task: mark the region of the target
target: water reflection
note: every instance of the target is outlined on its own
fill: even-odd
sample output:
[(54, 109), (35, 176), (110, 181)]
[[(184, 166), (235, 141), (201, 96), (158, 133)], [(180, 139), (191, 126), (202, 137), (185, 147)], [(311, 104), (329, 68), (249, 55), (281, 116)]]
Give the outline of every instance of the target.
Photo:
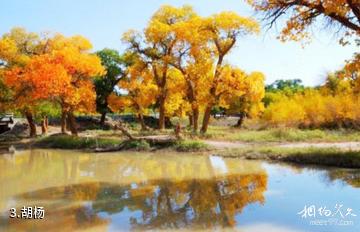
[(264, 195), (267, 183), (267, 175), (259, 162), (250, 162), (234, 160), (224, 160), (218, 157), (198, 156), (185, 156), (165, 155), (160, 159), (151, 155), (135, 154), (109, 155), (63, 154), (59, 152), (37, 151), (30, 151), (30, 154), (18, 154), (14, 159), (1, 159), (0, 166), (3, 171), (0, 175), (0, 179), (2, 183), (6, 182), (8, 188), (1, 190), (1, 209), (6, 210), (10, 202), (20, 208), (23, 205), (42, 204), (47, 210), (46, 220), (34, 225), (25, 220), (8, 220), (3, 216), (1, 223), (6, 224), (13, 229), (23, 229), (30, 225), (35, 229), (42, 230), (61, 225), (60, 230), (64, 230), (64, 226), (69, 229), (83, 229), (89, 227), (105, 226), (113, 216), (126, 214), (129, 228), (134, 229), (199, 228), (226, 227), (235, 225), (235, 215), (239, 213), (249, 204), (257, 202), (262, 204), (265, 200)]
[(346, 183), (354, 187), (359, 188), (360, 188), (360, 170), (358, 169), (344, 169), (332, 169), (327, 172), (327, 177), (329, 181), (332, 181), (341, 180)]
[(51, 200), (64, 202), (85, 201), (92, 204), (84, 204), (78, 207), (71, 207), (63, 209), (64, 205), (53, 204), (46, 207), (54, 210), (53, 218), (63, 217), (63, 215), (76, 215), (80, 225), (88, 222), (99, 223), (103, 221), (98, 217), (104, 213), (110, 215), (120, 213), (126, 210), (137, 213), (128, 217), (132, 229), (180, 228), (191, 227), (210, 228), (216, 226), (226, 227), (235, 225), (234, 216), (242, 211), (246, 205), (256, 202), (263, 203), (267, 177), (264, 173), (256, 175), (238, 175), (228, 176), (211, 180), (187, 180), (175, 182), (164, 180), (157, 180), (124, 186), (110, 183), (86, 183), (67, 186), (53, 187), (19, 195), (15, 198), (28, 202), (35, 202), (39, 200)]
[[(146, 154), (142, 153), (116, 154), (91, 154), (50, 150), (33, 150), (0, 157), (0, 224), (0, 231), (72, 231), (76, 230), (97, 231), (180, 229), (198, 230), (240, 227), (246, 231), (257, 231), (265, 226), (284, 231), (317, 231), (319, 228), (309, 227), (295, 214), (310, 200), (325, 199), (329, 201), (320, 203), (333, 204), (333, 199), (328, 194), (339, 193), (341, 189), (332, 182), (337, 181), (352, 187), (346, 189), (344, 199), (357, 199), (359, 195), (355, 188), (359, 187), (359, 170), (304, 168), (289, 166), (264, 164), (260, 162), (235, 159), (223, 159), (219, 157), (181, 154)], [(8, 211), (11, 207), (34, 206), (44, 206), (46, 213), (45, 220), (35, 222), (30, 220), (8, 219)], [(334, 189), (325, 188), (322, 184), (324, 181)], [(338, 231), (337, 228), (325, 228), (329, 231)], [(350, 206), (357, 210), (358, 203)], [(318, 181), (317, 176), (326, 176)], [(333, 195), (338, 200), (340, 195)]]

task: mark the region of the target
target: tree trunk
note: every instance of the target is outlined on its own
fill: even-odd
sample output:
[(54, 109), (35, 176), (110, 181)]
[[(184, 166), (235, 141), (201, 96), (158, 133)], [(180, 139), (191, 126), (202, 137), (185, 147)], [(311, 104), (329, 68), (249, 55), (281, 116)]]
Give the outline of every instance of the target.
[(106, 112), (102, 112), (104, 113), (101, 113), (100, 125), (103, 126), (104, 126), (106, 117)]
[(189, 122), (189, 127), (193, 127), (193, 117), (190, 113), (188, 116)]
[(193, 109), (193, 117), (192, 115), (193, 119), (193, 131), (196, 132), (197, 132), (198, 128), (199, 111), (199, 108), (197, 107)]
[(210, 104), (206, 107), (205, 111), (202, 125), (201, 132), (202, 133), (206, 133), (207, 131), (208, 126), (210, 119), (212, 106)]
[(148, 130), (148, 129), (144, 121), (143, 114), (141, 113), (139, 113), (138, 116), (139, 123), (141, 124), (141, 130), (144, 130), (142, 131), (147, 130)]
[(41, 122), (42, 135), (46, 135), (48, 131), (48, 121), (47, 116), (44, 116)]
[(181, 126), (179, 122), (178, 122), (176, 126), (174, 131), (175, 133), (175, 135), (178, 140), (181, 139)]
[(35, 137), (37, 135), (35, 122), (34, 121), (33, 116), (31, 112), (25, 112), (25, 115), (28, 122), (29, 126), (30, 137)]
[(69, 126), (72, 136), (73, 135), (77, 136), (78, 134), (76, 122), (74, 114), (72, 112), (68, 112), (67, 115), (67, 122)]
[(161, 130), (165, 128), (165, 98), (164, 96), (160, 96), (160, 100), (159, 105), (160, 103), (159, 112), (159, 122), (158, 129), (160, 129)]
[(48, 116), (45, 116), (45, 124), (47, 129), (48, 129), (49, 123)]
[(221, 71), (220, 71), (222, 64), (224, 56), (227, 53), (222, 53), (218, 50), (220, 52), (216, 67), (214, 77), (215, 84), (214, 82), (209, 92), (211, 97), (214, 97), (214, 99), (208, 103), (206, 108), (205, 111), (202, 125), (201, 132), (202, 133), (206, 133), (207, 131), (208, 125), (210, 121), (211, 112), (212, 108), (215, 104), (218, 101), (214, 101), (219, 97), (216, 97), (216, 89), (217, 85), (216, 83), (220, 75)]
[(198, 106), (196, 102), (196, 94), (194, 89), (194, 85), (189, 79), (187, 82), (188, 87), (187, 94), (188, 99), (192, 106), (192, 115), (189, 115), (190, 127), (192, 127), (194, 132), (197, 132), (198, 128), (198, 123), (199, 111)]
[(245, 113), (241, 112), (243, 113), (240, 113), (239, 118), (236, 125), (234, 126), (240, 128), (242, 125), (245, 117)]
[(66, 128), (67, 126), (66, 123), (67, 125), (66, 120), (67, 122), (66, 116), (66, 112), (63, 111), (61, 117), (61, 133), (65, 134), (66, 132)]
[(121, 120), (115, 127), (115, 129), (120, 129), (121, 132), (127, 137), (131, 140), (136, 140), (136, 138), (131, 135), (123, 125), (121, 122)]
[(44, 120), (41, 120), (41, 127), (42, 135), (46, 135), (47, 133), (46, 129), (45, 122)]

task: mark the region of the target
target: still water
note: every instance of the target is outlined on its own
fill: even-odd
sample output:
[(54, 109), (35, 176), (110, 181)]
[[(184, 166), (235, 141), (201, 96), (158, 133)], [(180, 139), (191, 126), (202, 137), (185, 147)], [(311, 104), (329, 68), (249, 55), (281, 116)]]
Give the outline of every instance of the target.
[[(53, 150), (28, 150), (9, 155), (0, 155), (0, 231), (85, 231), (174, 230), (201, 231), (205, 230), (216, 231), (231, 230), (248, 232), (259, 231), (299, 232), (306, 231), (360, 231), (360, 170), (312, 167), (300, 167), (256, 161), (250, 161), (201, 155), (188, 154), (112, 153), (100, 154)], [(9, 218), (11, 208), (15, 208), (20, 216), (22, 206), (30, 207), (39, 206), (44, 207), (44, 219), (31, 219)]]

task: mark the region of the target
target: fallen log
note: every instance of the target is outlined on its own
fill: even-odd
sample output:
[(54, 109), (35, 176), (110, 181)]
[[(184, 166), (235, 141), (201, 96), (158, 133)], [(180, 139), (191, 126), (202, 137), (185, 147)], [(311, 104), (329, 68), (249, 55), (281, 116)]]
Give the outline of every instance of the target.
[(178, 138), (174, 136), (164, 135), (161, 135), (157, 136), (147, 136), (139, 137), (136, 139), (145, 141), (148, 143), (152, 146), (163, 146), (170, 145), (178, 141)]
[(107, 148), (95, 148), (95, 152), (113, 152), (122, 150), (124, 147), (124, 143), (121, 143), (119, 146)]
[(163, 145), (173, 143), (180, 139), (179, 133), (178, 132), (175, 136), (165, 135), (146, 136), (136, 137), (130, 134), (130, 132), (125, 128), (121, 122), (119, 122), (116, 126), (115, 128), (120, 130), (128, 139), (134, 141), (138, 141), (142, 140), (147, 142), (151, 145)]
[(122, 124), (120, 121), (117, 125), (116, 124), (114, 129), (118, 129), (127, 137), (131, 140), (136, 140), (136, 138), (130, 134), (127, 130)]

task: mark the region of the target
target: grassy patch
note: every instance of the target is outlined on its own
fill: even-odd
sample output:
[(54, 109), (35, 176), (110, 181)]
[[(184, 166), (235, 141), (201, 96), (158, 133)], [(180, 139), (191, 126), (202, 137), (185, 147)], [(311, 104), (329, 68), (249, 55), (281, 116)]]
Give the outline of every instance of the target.
[(102, 148), (106, 149), (117, 148), (120, 150), (125, 150), (146, 151), (167, 148), (173, 149), (184, 152), (205, 150), (208, 149), (208, 145), (201, 141), (192, 140), (174, 141), (162, 141), (128, 140), (122, 141), (118, 139), (105, 138), (85, 137), (79, 137), (67, 135), (55, 135), (57, 136), (52, 136), (41, 138), (36, 141), (34, 145), (36, 147), (48, 148), (71, 149), (89, 149)]
[(184, 141), (180, 141), (175, 144), (174, 147), (177, 151), (185, 152), (196, 151), (206, 150), (208, 149), (208, 145), (201, 141), (193, 140), (182, 140)]
[(114, 147), (120, 144), (121, 141), (114, 139), (103, 138), (83, 137), (79, 137), (67, 135), (58, 135), (56, 136), (51, 136), (42, 138), (38, 140), (35, 144), (35, 146), (43, 147), (48, 148), (74, 149), (86, 149), (105, 148)]
[(351, 168), (360, 168), (360, 151), (349, 151), (343, 150), (336, 148), (289, 148), (267, 147), (261, 147), (259, 148), (251, 148), (233, 149), (220, 152), (220, 155), (235, 157), (240, 157), (250, 159), (263, 159), (276, 160), (295, 163), (300, 164), (308, 164), (330, 166), (342, 167)]
[(295, 129), (279, 128), (275, 129), (256, 131), (240, 131), (229, 136), (230, 139), (235, 140), (249, 142), (255, 141), (268, 142), (281, 142), (285, 141), (289, 142), (310, 141), (328, 140), (330, 139), (326, 131), (320, 130), (303, 130)]
[(132, 140), (128, 141), (125, 141), (123, 144), (123, 149), (128, 150), (145, 151), (150, 150), (151, 148), (150, 144), (144, 140)]
[(183, 152), (200, 151), (206, 150), (208, 149), (208, 145), (201, 141), (192, 140), (170, 141), (165, 141), (167, 140), (161, 141), (162, 140), (157, 141), (153, 141), (149, 140), (150, 141), (140, 140), (130, 140), (128, 141), (124, 141), (122, 145), (122, 149), (127, 150), (147, 151), (151, 150), (166, 149), (166, 148), (173, 149)]
[(281, 155), (281, 160), (286, 161), (305, 164), (316, 164), (321, 165), (342, 167), (353, 168), (360, 168), (360, 151), (346, 151), (334, 148), (308, 148), (306, 149), (294, 149), (279, 151)]
[(290, 128), (279, 128), (263, 130), (249, 130), (232, 128), (224, 127), (215, 127), (211, 126), (213, 127), (209, 127), (208, 133), (202, 136), (202, 138), (207, 139), (214, 139), (234, 141), (251, 142), (318, 142), (330, 142), (353, 141), (360, 141), (360, 132), (352, 130), (322, 130), (318, 129), (310, 130), (309, 129), (305, 130)]
[(131, 131), (132, 133), (133, 134), (139, 136), (145, 136), (162, 135), (167, 135), (173, 133), (174, 130), (172, 129), (166, 129), (158, 130), (149, 128), (148, 130), (140, 130), (140, 129), (135, 131)]

